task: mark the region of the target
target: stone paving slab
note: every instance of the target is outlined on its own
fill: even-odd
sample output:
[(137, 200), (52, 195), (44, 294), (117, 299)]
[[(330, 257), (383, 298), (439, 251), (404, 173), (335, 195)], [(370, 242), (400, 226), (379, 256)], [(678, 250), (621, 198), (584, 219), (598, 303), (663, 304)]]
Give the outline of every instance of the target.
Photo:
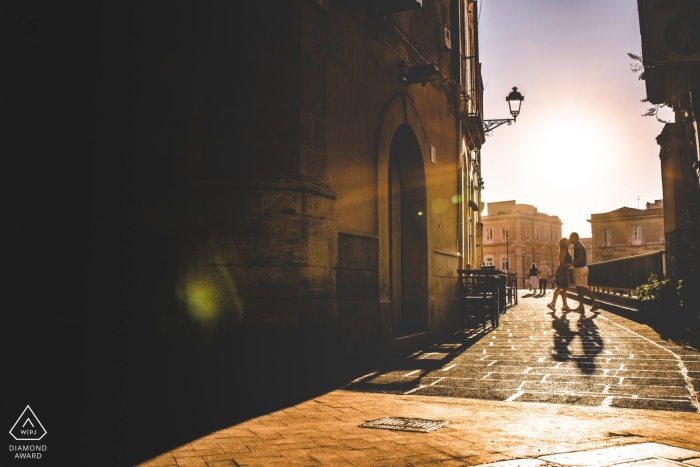
[[(395, 466), (440, 465), (473, 466), (508, 461), (504, 466), (575, 465), (594, 465), (580, 462), (577, 451), (589, 451), (583, 457), (621, 463), (656, 458), (700, 467), (694, 458), (700, 457), (700, 427), (700, 414), (630, 409), (590, 407), (527, 402), (507, 402), (434, 396), (413, 396), (336, 390), (288, 408), (246, 421), (210, 434), (139, 464), (140, 467), (200, 465), (209, 467), (223, 465), (308, 465)], [(359, 427), (363, 423), (388, 416), (421, 418), (450, 421), (447, 426), (428, 433), (403, 432)], [(631, 456), (629, 450), (640, 450), (640, 445), (644, 454)], [(603, 449), (593, 456), (590, 449)], [(622, 451), (604, 449), (623, 447)], [(612, 465), (598, 462), (595, 466)]]
[(554, 455), (544, 456), (538, 458), (548, 462), (565, 466), (574, 466), (599, 467), (613, 465), (639, 465), (638, 462), (646, 462), (642, 465), (670, 465), (672, 461), (682, 462), (687, 459), (692, 459), (700, 457), (700, 452), (652, 442), (598, 449)]

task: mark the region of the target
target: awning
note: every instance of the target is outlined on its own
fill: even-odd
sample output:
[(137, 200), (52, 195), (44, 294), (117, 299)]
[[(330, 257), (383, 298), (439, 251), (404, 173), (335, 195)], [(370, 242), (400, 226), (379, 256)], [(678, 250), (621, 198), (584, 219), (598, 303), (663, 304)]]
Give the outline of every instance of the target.
[(473, 211), (479, 212), (479, 208), (477, 204), (472, 200), (470, 200), (469, 199), (468, 204)]

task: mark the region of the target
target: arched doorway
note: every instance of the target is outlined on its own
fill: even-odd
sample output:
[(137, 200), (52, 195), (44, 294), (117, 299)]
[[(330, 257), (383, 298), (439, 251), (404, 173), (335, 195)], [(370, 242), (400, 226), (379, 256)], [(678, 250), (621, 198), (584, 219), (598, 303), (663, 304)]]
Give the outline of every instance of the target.
[(389, 159), (389, 229), (390, 251), (390, 287), (392, 334), (394, 338), (410, 335), (428, 330), (428, 301), (427, 220), (425, 174), (420, 146), (415, 134), (409, 125), (403, 124), (398, 127), (392, 140)]

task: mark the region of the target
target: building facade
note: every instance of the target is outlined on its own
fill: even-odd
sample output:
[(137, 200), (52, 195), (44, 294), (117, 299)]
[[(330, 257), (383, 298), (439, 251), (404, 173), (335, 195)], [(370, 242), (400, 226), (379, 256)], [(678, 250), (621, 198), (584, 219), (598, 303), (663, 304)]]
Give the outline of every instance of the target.
[[(117, 58), (104, 64), (105, 89), (123, 90), (103, 97), (118, 123), (103, 129), (106, 152), (120, 174), (126, 245), (124, 287), (129, 320), (142, 325), (217, 328), (221, 322), (231, 327), (316, 329), (334, 335), (348, 349), (372, 350), (408, 336), (426, 336), (448, 332), (458, 325), (457, 269), (477, 260), (476, 240), (480, 234), (481, 178), (480, 149), (484, 142), (482, 93), (475, 0), (387, 1), (299, 0), (275, 5), (249, 4), (245, 15), (229, 1), (202, 5), (183, 1), (165, 14), (154, 4), (115, 7), (105, 14), (105, 55)], [(166, 303), (157, 317), (144, 303)], [(144, 282), (142, 277), (158, 277), (158, 284)]]
[(592, 231), (592, 262), (597, 262), (665, 250), (663, 200), (657, 200), (653, 203), (647, 203), (645, 210), (623, 207), (606, 213), (592, 214), (589, 220)]
[(559, 252), (558, 242), (562, 237), (562, 223), (558, 216), (540, 213), (535, 206), (524, 204), (518, 204), (514, 201), (487, 202), (487, 214), (483, 216), (483, 264), (487, 266), (494, 266), (498, 269), (518, 274), (520, 286), (525, 287), (529, 269), (533, 262), (539, 266), (544, 260), (551, 269), (555, 269)]

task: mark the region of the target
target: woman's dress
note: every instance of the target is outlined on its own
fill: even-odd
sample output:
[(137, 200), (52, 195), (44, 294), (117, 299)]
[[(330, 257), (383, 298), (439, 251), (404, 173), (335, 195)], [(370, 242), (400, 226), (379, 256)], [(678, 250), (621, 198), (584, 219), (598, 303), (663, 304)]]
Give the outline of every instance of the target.
[(569, 273), (570, 265), (572, 262), (572, 258), (569, 252), (567, 250), (564, 262), (565, 260), (566, 265), (560, 264), (556, 272), (556, 278), (555, 276), (556, 283), (556, 287), (564, 289), (569, 287)]

